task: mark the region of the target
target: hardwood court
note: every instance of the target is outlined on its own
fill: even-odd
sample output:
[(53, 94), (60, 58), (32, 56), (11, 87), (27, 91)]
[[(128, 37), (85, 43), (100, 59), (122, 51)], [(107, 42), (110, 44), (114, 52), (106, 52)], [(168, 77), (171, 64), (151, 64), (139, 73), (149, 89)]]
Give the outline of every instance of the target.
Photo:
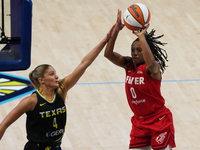
[[(152, 17), (150, 23), (150, 29), (155, 28), (157, 35), (164, 34), (162, 41), (168, 43), (163, 49), (166, 49), (169, 57), (168, 67), (163, 76), (162, 93), (166, 100), (166, 106), (172, 111), (175, 125), (175, 138), (177, 147), (174, 150), (200, 150), (200, 91), (200, 41), (200, 31), (199, 27), (200, 21), (200, 0), (166, 0), (156, 0), (152, 1), (146, 0), (140, 0), (139, 2), (144, 4), (150, 9)], [(28, 78), (29, 72), (39, 64), (47, 63), (52, 65), (56, 70), (60, 78), (71, 73), (80, 62), (83, 57), (104, 37), (110, 28), (115, 23), (118, 8), (123, 11), (130, 5), (139, 1), (123, 0), (33, 0), (33, 6), (32, 46), (32, 63), (29, 69), (24, 71), (7, 72), (11, 74)], [(103, 55), (103, 50), (99, 56), (87, 70), (76, 86), (69, 91), (66, 106), (67, 104), (68, 114), (66, 132), (63, 139), (62, 150), (127, 150), (129, 143), (129, 135), (131, 128), (131, 124), (130, 119), (133, 114), (130, 109), (126, 100), (124, 85), (125, 74), (124, 70), (110, 63)], [(0, 143), (0, 150), (22, 150), (27, 140), (26, 138), (25, 123), (26, 115), (24, 115), (8, 128)], [(128, 29), (124, 28), (120, 33), (116, 43), (115, 50), (124, 55), (130, 55), (130, 46), (135, 37)], [(0, 105), (0, 122), (19, 102), (21, 98), (5, 104)]]

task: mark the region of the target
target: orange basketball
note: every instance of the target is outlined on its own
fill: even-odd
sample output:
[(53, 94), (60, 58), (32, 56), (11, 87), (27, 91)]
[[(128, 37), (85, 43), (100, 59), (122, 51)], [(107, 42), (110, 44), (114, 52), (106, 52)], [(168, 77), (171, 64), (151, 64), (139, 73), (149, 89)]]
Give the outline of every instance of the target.
[(150, 16), (150, 12), (148, 8), (143, 4), (139, 3), (136, 3), (130, 6), (125, 10), (123, 19), (124, 21), (125, 26), (129, 29), (133, 31), (137, 31), (137, 30), (145, 28), (149, 23), (151, 15)]

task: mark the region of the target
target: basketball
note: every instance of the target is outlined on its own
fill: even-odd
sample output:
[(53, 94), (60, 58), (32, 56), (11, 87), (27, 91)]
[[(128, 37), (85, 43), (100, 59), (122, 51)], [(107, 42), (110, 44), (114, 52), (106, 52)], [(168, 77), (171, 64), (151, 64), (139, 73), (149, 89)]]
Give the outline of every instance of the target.
[(143, 29), (148, 26), (150, 19), (151, 16), (150, 13), (149, 9), (143, 4), (139, 3), (136, 3), (130, 6), (125, 10), (123, 19), (125, 26), (129, 29), (133, 31), (137, 31), (138, 30)]

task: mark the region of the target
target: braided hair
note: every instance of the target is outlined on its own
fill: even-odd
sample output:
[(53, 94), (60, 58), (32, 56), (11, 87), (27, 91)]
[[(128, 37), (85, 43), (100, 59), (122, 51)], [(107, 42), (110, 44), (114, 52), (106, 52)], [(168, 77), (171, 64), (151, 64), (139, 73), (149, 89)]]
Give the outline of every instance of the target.
[[(145, 35), (146, 40), (152, 52), (155, 59), (160, 65), (162, 73), (164, 73), (165, 68), (166, 70), (167, 64), (166, 66), (166, 61), (168, 61), (167, 57), (168, 59), (168, 56), (166, 50), (163, 49), (159, 47), (159, 45), (163, 46), (168, 43), (162, 43), (161, 41), (157, 40), (165, 35), (164, 34), (159, 36), (155, 36), (155, 34), (154, 34), (156, 30), (152, 29), (150, 33), (146, 32)], [(134, 42), (139, 41), (138, 37), (133, 43), (134, 45)]]

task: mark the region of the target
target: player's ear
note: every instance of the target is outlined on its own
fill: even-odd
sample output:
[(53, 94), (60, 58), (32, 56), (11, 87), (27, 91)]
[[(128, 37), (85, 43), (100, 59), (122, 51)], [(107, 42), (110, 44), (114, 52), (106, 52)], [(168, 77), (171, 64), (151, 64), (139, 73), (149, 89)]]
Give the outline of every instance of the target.
[(44, 84), (44, 79), (40, 77), (39, 79), (38, 77), (38, 81), (40, 84)]

